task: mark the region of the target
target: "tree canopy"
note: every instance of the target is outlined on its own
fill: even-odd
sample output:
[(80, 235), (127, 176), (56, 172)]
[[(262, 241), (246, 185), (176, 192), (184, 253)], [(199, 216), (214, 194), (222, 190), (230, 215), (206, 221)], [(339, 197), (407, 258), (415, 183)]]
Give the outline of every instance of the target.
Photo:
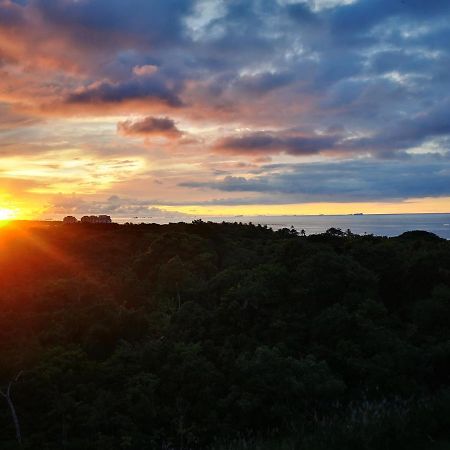
[[(263, 226), (198, 222), (165, 225), (63, 224), (26, 224), (0, 230), (0, 387), (6, 388), (13, 379), (11, 394), (21, 427), (22, 449), (135, 449), (254, 448), (357, 449), (444, 449), (450, 444), (450, 242), (426, 232), (412, 231), (395, 238), (360, 236), (334, 228), (323, 234), (307, 236), (287, 228), (276, 232)], [(19, 448), (8, 402), (0, 403), (1, 449)]]

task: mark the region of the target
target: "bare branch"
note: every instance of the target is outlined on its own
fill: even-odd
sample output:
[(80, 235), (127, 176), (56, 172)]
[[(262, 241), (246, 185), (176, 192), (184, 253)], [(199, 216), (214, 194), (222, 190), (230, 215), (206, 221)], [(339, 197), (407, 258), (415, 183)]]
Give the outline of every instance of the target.
[(14, 380), (14, 382), (17, 382), (23, 373), (23, 370), (20, 370), (16, 376)]
[(16, 431), (16, 437), (19, 445), (22, 446), (22, 439), (19, 421), (11, 395), (11, 388), (14, 382), (18, 380), (22, 373), (22, 371), (20, 371), (13, 380), (9, 382), (6, 392), (0, 390), (1, 395), (5, 398), (9, 406), (12, 418)]

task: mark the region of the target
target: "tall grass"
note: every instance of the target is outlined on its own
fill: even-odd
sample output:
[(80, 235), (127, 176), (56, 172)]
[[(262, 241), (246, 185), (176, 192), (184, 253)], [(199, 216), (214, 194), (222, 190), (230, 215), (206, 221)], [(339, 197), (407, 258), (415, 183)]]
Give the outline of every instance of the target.
[(210, 450), (450, 450), (450, 430), (449, 426), (450, 410), (450, 392), (447, 391), (431, 399), (419, 400), (386, 399), (379, 401), (364, 400), (357, 404), (351, 404), (344, 408), (337, 407), (326, 416), (320, 418), (315, 416), (291, 426), (291, 430), (283, 435), (252, 436), (240, 437), (230, 441), (221, 441), (212, 446)]

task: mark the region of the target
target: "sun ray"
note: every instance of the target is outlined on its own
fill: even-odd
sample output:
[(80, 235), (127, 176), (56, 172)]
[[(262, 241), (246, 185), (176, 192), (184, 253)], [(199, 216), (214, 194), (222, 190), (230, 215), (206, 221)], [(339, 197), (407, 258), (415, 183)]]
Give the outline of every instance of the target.
[(76, 258), (66, 253), (50, 242), (50, 241), (43, 238), (38, 231), (39, 227), (30, 226), (15, 226), (15, 230), (21, 238), (53, 260), (65, 267), (68, 271), (82, 280), (89, 283), (94, 286), (99, 287), (103, 286), (100, 273), (92, 267), (88, 267)]
[(6, 222), (12, 220), (15, 216), (16, 215), (14, 210), (7, 208), (0, 208), (0, 222)]

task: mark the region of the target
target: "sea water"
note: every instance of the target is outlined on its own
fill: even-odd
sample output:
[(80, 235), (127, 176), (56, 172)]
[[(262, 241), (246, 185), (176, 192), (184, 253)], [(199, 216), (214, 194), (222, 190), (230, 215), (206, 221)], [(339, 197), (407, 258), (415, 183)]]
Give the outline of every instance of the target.
[(137, 223), (157, 223), (161, 224), (173, 222), (190, 222), (196, 219), (215, 222), (239, 222), (266, 225), (274, 230), (293, 227), (299, 231), (303, 230), (308, 234), (314, 234), (321, 233), (332, 227), (339, 228), (344, 231), (348, 229), (357, 234), (371, 234), (383, 236), (396, 236), (406, 231), (417, 230), (424, 230), (434, 233), (443, 238), (450, 239), (450, 214), (368, 214), (366, 215), (294, 215), (274, 216), (263, 215), (253, 216), (195, 216), (177, 217), (164, 215), (126, 218), (122, 217), (113, 217), (113, 221), (120, 223), (128, 222)]

